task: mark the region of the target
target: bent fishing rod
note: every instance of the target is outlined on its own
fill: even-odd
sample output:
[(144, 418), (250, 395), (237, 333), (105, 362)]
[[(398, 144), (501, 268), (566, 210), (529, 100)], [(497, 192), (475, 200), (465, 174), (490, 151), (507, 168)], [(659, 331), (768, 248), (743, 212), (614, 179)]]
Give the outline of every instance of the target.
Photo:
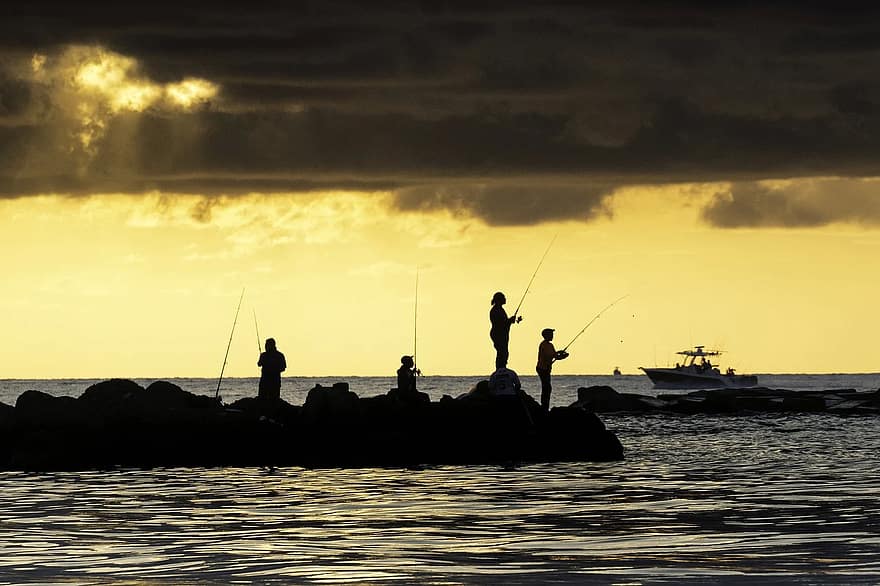
[(524, 301), (537, 274), (550, 250), (558, 235), (556, 233), (546, 249), (529, 281), (527, 286), (513, 314), (513, 317), (517, 315)]
[(605, 312), (622, 300), (629, 296), (629, 294), (625, 294), (627, 295), (622, 296), (611, 303), (595, 315), (561, 351), (561, 352), (565, 352), (574, 342), (582, 334)]
[(217, 388), (215, 392), (215, 399), (219, 398), (219, 393), (225, 368), (235, 329), (245, 290), (243, 287), (238, 304), (231, 332), (219, 378)]

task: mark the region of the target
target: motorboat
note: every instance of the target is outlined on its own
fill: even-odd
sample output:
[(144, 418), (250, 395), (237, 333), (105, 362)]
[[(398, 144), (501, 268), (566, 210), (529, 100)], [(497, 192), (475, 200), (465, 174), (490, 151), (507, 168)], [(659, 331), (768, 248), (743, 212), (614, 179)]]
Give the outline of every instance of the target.
[(676, 363), (675, 367), (659, 368), (639, 367), (650, 379), (654, 384), (654, 388), (671, 389), (697, 389), (740, 388), (758, 386), (757, 376), (737, 374), (733, 368), (727, 368), (723, 374), (717, 366), (711, 362), (712, 358), (719, 356), (722, 352), (715, 350), (706, 350), (704, 346), (695, 346), (693, 350), (687, 350), (676, 353), (685, 357), (682, 363)]

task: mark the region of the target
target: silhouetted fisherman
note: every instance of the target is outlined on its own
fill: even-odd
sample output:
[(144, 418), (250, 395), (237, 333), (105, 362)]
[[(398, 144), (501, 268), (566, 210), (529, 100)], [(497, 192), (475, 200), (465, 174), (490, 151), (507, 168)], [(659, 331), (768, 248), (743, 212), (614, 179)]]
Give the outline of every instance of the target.
[(555, 330), (550, 328), (544, 328), (541, 333), (544, 340), (539, 344), (536, 371), (539, 377), (541, 384), (541, 405), (544, 411), (549, 411), (552, 388), (551, 383), (551, 372), (553, 362), (567, 358), (570, 355), (564, 350), (557, 351), (552, 343)]
[(257, 365), (262, 367), (261, 376), (259, 383), (259, 388), (258, 397), (265, 399), (280, 399), (281, 373), (286, 370), (286, 361), (284, 355), (276, 349), (276, 341), (272, 338), (268, 338), (265, 343), (265, 351), (261, 353)]
[(397, 371), (397, 387), (400, 393), (416, 393), (416, 372), (414, 366), (414, 360), (412, 356), (404, 355), (401, 359), (401, 366)]
[(510, 328), (512, 324), (520, 322), (523, 318), (516, 315), (509, 317), (503, 307), (506, 302), (506, 298), (502, 292), (496, 292), (493, 296), (491, 303), (492, 307), (489, 312), (489, 316), (491, 324), (490, 337), (496, 350), (496, 359), (495, 363), (496, 369), (506, 367), (509, 356), (509, 344)]

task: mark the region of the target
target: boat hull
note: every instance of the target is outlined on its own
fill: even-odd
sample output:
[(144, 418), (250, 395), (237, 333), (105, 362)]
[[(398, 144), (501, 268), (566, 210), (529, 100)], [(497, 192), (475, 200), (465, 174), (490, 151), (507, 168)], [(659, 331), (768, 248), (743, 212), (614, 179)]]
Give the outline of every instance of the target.
[(668, 389), (706, 389), (729, 388), (744, 388), (758, 386), (757, 376), (752, 375), (730, 375), (711, 372), (702, 373), (683, 368), (640, 368), (653, 383), (655, 388)]

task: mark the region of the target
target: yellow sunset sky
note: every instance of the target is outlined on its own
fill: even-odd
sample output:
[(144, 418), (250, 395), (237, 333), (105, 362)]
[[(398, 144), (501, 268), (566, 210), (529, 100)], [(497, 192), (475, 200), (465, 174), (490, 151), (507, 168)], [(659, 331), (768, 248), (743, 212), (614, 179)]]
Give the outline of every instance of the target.
[[(137, 58), (96, 45), (70, 44), (43, 51), (19, 51), (2, 61), (2, 74), (23, 97), (0, 113), (4, 152), (0, 215), (3, 335), (0, 339), (0, 378), (213, 377), (220, 371), (240, 293), (245, 292), (225, 375), (257, 376), (258, 337), (274, 337), (289, 361), (288, 375), (390, 375), (417, 344), (417, 361), (425, 375), (483, 375), (491, 371), (495, 354), (488, 336), (490, 299), (496, 290), (506, 293), (512, 314), (549, 242), (554, 242), (525, 301), (511, 338), (511, 367), (532, 375), (541, 328), (555, 327), (557, 348), (565, 346), (603, 307), (625, 295), (580, 337), (554, 371), (563, 374), (638, 373), (638, 367), (673, 364), (676, 352), (698, 344), (726, 352), (720, 364), (753, 373), (877, 372), (875, 337), (880, 325), (876, 298), (880, 215), (877, 180), (870, 174), (817, 174), (800, 161), (785, 163), (780, 144), (765, 147), (783, 171), (760, 170), (761, 154), (715, 143), (730, 136), (727, 118), (743, 113), (723, 101), (696, 107), (655, 105), (648, 122), (571, 114), (562, 100), (551, 108), (530, 94), (483, 117), (480, 101), (473, 112), (419, 78), (408, 91), (431, 106), (411, 114), (406, 99), (382, 101), (393, 86), (377, 80), (371, 94), (359, 80), (327, 82), (328, 101), (312, 104), (284, 97), (291, 87), (305, 97), (312, 86), (297, 78), (279, 83), (278, 96), (260, 97), (271, 78), (232, 91), (240, 77), (215, 80), (174, 71), (154, 77)], [(346, 84), (374, 100), (357, 112), (335, 93)], [(784, 129), (775, 113), (761, 120), (787, 139)], [(668, 158), (668, 144), (678, 144), (682, 151)], [(474, 100), (487, 98), (477, 83)], [(724, 111), (711, 118), (708, 105)]]
[(0, 268), (7, 277), (0, 298), (6, 316), (0, 346), (4, 378), (217, 376), (241, 290), (246, 289), (226, 371), (227, 376), (256, 376), (257, 345), (254, 312), (263, 338), (274, 336), (289, 362), (288, 375), (382, 375), (394, 372), (401, 354), (413, 352), (416, 272), (419, 268), (417, 358), (425, 374), (486, 374), (495, 354), (488, 336), (489, 300), (496, 289), (506, 292), (512, 312), (550, 240), (557, 237), (522, 307), (523, 322), (512, 329), (511, 367), (531, 374), (542, 327), (556, 327), (556, 345), (562, 347), (600, 310), (622, 295), (629, 295), (595, 322), (571, 347), (571, 358), (556, 365), (558, 374), (607, 373), (615, 366), (634, 374), (638, 367), (675, 362), (674, 352), (698, 343), (726, 351), (723, 362), (746, 372), (876, 372), (874, 334), (880, 326), (880, 312), (873, 302), (880, 232), (848, 223), (813, 229), (719, 229), (706, 226), (696, 215), (701, 203), (721, 187), (707, 184), (628, 188), (615, 195), (610, 215), (591, 222), (564, 222), (525, 227), (491, 227), (473, 219), (445, 213), (404, 213), (390, 210), (384, 193), (269, 194), (218, 199), (206, 214), (206, 198), (164, 195), (69, 197), (47, 196), (0, 201), (0, 234), (5, 252)]

